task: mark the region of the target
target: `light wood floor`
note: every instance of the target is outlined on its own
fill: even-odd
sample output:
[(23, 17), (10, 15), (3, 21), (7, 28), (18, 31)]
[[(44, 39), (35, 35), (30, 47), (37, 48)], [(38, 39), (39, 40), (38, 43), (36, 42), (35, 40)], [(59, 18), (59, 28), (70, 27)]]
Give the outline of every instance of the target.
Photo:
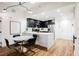
[[(73, 51), (73, 41), (72, 40), (66, 40), (66, 39), (57, 39), (57, 40), (56, 39), (54, 45), (49, 50), (47, 50), (44, 47), (41, 47), (37, 45), (36, 46), (32, 46), (34, 48), (32, 49), (35, 52), (35, 54), (29, 51), (29, 52), (27, 52), (25, 51), (25, 53), (22, 56), (73, 56), (74, 55), (74, 51)], [(10, 48), (5, 47), (0, 49), (0, 55), (5, 55), (6, 54), (7, 55), (7, 54), (10, 54), (11, 57), (12, 55), (21, 56), (18, 53), (17, 54), (15, 52), (13, 53), (14, 49), (12, 50)], [(27, 48), (24, 47), (25, 49), (22, 50), (27, 50)], [(12, 53), (11, 53), (12, 52)], [(12, 53), (13, 53), (13, 54)]]
[[(47, 51), (43, 49), (40, 47), (42, 49), (36, 48), (34, 48), (33, 51), (35, 51), (35, 54), (33, 54), (29, 52), (28, 51), (28, 56), (32, 56), (30, 55), (37, 56), (73, 56), (74, 55), (73, 51), (74, 53), (73, 48), (73, 41), (69, 40), (61, 39), (57, 39), (59, 40), (55, 40), (55, 42), (53, 46)], [(25, 54), (26, 54), (26, 53), (25, 52)]]

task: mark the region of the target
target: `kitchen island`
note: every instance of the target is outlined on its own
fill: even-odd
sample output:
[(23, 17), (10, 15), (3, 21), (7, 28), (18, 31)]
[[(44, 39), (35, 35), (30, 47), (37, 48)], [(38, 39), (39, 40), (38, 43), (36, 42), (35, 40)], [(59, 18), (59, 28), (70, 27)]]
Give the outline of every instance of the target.
[(39, 35), (38, 36), (36, 42), (36, 44), (47, 48), (47, 49), (51, 48), (54, 43), (54, 39), (55, 41), (54, 37), (54, 33), (50, 33), (42, 32), (29, 32), (27, 31), (22, 34), (25, 35), (29, 36), (35, 34)]

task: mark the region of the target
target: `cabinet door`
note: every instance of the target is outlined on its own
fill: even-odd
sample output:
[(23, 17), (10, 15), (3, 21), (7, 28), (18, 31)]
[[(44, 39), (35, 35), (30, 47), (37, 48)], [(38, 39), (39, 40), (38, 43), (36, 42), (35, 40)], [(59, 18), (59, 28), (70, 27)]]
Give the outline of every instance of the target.
[(52, 47), (54, 43), (55, 39), (54, 38), (54, 33), (53, 33), (49, 35), (48, 38), (48, 49)]
[(48, 46), (48, 41), (47, 43), (48, 39), (48, 35), (39, 34), (39, 36), (36, 41), (36, 45), (37, 44), (41, 46), (46, 47)]

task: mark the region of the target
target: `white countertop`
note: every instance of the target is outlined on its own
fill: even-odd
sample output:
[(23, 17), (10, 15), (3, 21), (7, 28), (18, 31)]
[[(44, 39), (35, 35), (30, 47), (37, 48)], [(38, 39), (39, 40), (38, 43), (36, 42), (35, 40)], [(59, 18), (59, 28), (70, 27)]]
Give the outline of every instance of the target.
[(31, 32), (25, 31), (23, 34), (29, 33), (34, 34), (48, 34), (46, 35), (50, 34), (54, 34), (53, 33), (49, 33), (41, 32)]

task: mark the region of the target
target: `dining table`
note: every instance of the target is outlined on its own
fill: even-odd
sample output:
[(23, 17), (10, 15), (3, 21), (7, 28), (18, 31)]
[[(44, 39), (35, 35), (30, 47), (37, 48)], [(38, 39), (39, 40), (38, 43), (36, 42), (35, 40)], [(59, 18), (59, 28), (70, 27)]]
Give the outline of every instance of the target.
[(31, 36), (21, 36), (13, 38), (14, 42), (18, 42), (18, 43), (20, 47), (19, 49), (21, 54), (23, 54), (23, 48), (24, 48), (23, 44), (26, 42), (31, 38), (34, 38)]

